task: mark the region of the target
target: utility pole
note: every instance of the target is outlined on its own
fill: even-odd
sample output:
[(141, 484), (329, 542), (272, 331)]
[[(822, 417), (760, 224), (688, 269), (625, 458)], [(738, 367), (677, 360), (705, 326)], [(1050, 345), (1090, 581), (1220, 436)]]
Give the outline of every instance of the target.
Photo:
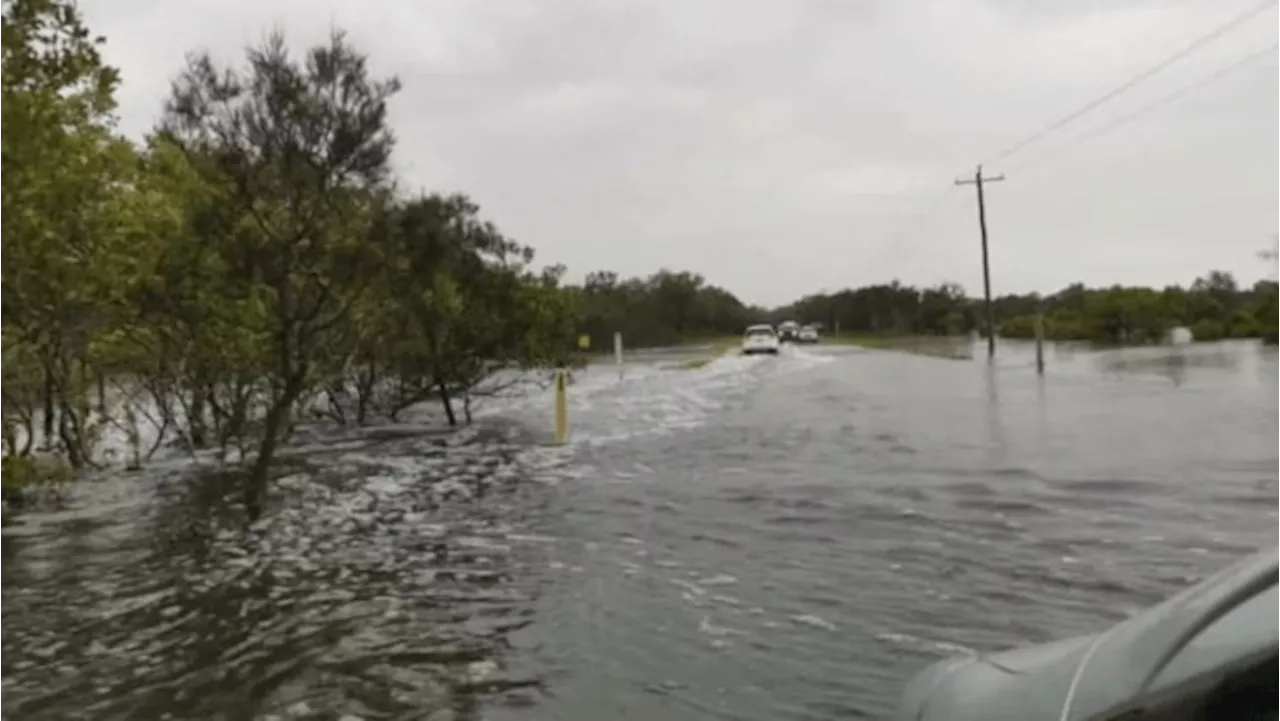
[(1005, 180), (1005, 176), (1001, 175), (990, 177), (983, 177), (983, 168), (979, 164), (972, 179), (959, 179), (955, 180), (955, 185), (975, 185), (977, 195), (978, 215), (981, 237), (981, 244), (985, 310), (989, 359), (995, 358), (994, 319), (991, 292), (988, 246), (988, 237), (985, 213), (984, 183), (997, 182)]
[(1271, 274), (1271, 279), (1280, 284), (1280, 236), (1271, 236), (1271, 250), (1258, 251), (1258, 256), (1263, 260), (1270, 260), (1272, 265)]

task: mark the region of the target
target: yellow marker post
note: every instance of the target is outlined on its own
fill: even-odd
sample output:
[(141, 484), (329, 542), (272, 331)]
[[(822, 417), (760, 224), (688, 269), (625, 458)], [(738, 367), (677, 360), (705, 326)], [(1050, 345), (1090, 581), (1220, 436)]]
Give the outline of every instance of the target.
[(564, 444), (567, 438), (567, 375), (565, 369), (557, 369), (555, 377), (555, 440), (557, 444)]

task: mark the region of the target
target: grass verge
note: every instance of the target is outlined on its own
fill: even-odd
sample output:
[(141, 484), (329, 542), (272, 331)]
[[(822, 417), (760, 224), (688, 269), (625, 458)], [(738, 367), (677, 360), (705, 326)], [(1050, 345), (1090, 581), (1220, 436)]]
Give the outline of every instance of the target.
[[(662, 346), (645, 346), (633, 348), (629, 347), (624, 349), (624, 354), (642, 353), (658, 348), (683, 349), (701, 349), (704, 347), (707, 362), (740, 347), (741, 340), (739, 336), (707, 336), (702, 337), (688, 337), (674, 344)], [(605, 350), (598, 349), (586, 351), (582, 356), (586, 363), (591, 364), (613, 362), (615, 358), (613, 348)], [(702, 358), (703, 353), (697, 355)]]
[(677, 369), (682, 370), (694, 370), (702, 368), (706, 366), (716, 358), (714, 357), (704, 357), (687, 359), (678, 364)]
[(701, 339), (697, 342), (689, 345), (703, 346), (706, 348), (705, 352), (693, 357), (683, 360), (674, 367), (679, 370), (694, 370), (702, 368), (718, 358), (737, 353), (740, 348), (741, 340), (735, 336)]

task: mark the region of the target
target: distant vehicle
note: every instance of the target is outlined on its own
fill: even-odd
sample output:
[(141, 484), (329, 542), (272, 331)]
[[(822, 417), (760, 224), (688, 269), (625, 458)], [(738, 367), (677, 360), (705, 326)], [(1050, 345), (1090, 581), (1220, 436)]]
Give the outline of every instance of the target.
[(816, 327), (812, 325), (804, 325), (798, 330), (796, 342), (803, 344), (815, 344), (819, 342), (819, 335)]
[(759, 354), (778, 354), (780, 344), (778, 335), (771, 325), (763, 324), (749, 326), (745, 331), (742, 348), (742, 353), (746, 355)]
[(799, 336), (800, 326), (796, 321), (786, 321), (778, 325), (777, 334), (780, 342), (795, 342)]

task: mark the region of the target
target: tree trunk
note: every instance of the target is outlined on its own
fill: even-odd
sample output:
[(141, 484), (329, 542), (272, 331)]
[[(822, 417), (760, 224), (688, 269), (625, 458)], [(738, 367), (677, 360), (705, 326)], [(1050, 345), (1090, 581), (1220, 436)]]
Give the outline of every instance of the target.
[(290, 413), (301, 391), (304, 373), (300, 373), (296, 376), (288, 378), (285, 382), (283, 392), (275, 401), (266, 416), (256, 459), (245, 482), (244, 499), (248, 521), (251, 523), (261, 518), (266, 492), (270, 466), (282, 437), (282, 431), (287, 427)]
[(62, 402), (58, 416), (58, 432), (64, 447), (68, 463), (72, 469), (81, 469), (86, 462), (77, 436), (72, 427), (78, 425), (73, 417), (73, 412), (66, 404)]
[(339, 426), (347, 426), (348, 422), (342, 401), (347, 394), (345, 388), (339, 383), (331, 383), (326, 386), (325, 391), (326, 399), (329, 406), (329, 414)]
[(55, 397), (56, 387), (52, 370), (47, 364), (44, 370), (43, 424), (43, 436), (41, 448), (45, 450), (51, 449), (55, 435)]
[(377, 378), (376, 370), (358, 371), (356, 378), (357, 392), (356, 407), (356, 426), (363, 427), (367, 421), (369, 408)]
[(437, 380), (440, 398), (450, 427), (455, 427), (457, 424), (457, 418), (451, 403), (451, 399), (445, 381)]
[(206, 412), (206, 392), (203, 387), (197, 385), (192, 394), (188, 422), (189, 435), (191, 444), (194, 449), (204, 449), (207, 444), (207, 438), (205, 418)]
[(357, 395), (356, 420), (357, 427), (363, 427), (366, 423), (368, 415), (368, 407), (369, 399), (367, 394), (362, 391)]
[(265, 419), (262, 439), (258, 449), (258, 454), (248, 476), (245, 480), (244, 500), (248, 521), (252, 523), (261, 517), (266, 491), (270, 466), (277, 448), (279, 434), (284, 417), (291, 403), (278, 401), (269, 411)]

